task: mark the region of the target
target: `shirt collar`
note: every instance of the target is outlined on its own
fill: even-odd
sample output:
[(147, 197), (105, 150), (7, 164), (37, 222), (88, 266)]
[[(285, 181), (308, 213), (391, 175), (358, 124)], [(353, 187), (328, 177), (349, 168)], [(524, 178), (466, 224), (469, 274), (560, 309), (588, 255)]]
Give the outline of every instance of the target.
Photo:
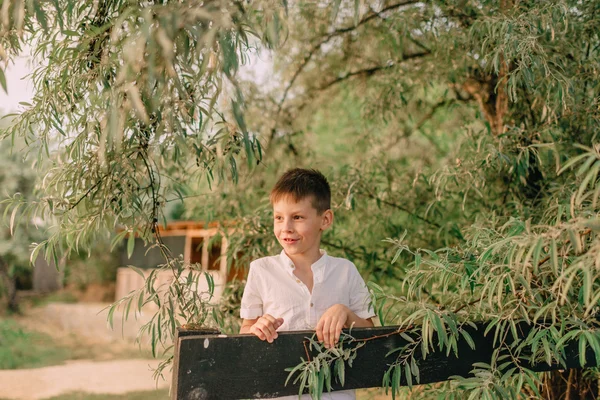
[[(323, 278), (325, 268), (328, 262), (329, 257), (326, 251), (322, 249), (319, 249), (322, 255), (316, 262), (312, 264), (311, 268), (313, 272), (313, 282), (321, 282)], [(293, 261), (287, 255), (283, 249), (280, 254), (280, 259), (287, 272), (291, 275), (294, 276), (293, 272), (295, 267)]]

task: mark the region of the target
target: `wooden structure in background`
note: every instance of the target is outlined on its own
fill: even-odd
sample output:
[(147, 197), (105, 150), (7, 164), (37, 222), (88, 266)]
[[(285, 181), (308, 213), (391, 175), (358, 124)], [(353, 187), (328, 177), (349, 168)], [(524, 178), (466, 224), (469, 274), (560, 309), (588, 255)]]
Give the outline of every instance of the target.
[[(185, 262), (194, 263), (200, 263), (207, 272), (211, 274), (215, 284), (214, 300), (218, 300), (226, 283), (234, 278), (243, 278), (244, 270), (233, 264), (228, 272), (226, 255), (227, 248), (227, 239), (219, 235), (219, 226), (215, 223), (206, 224), (202, 222), (192, 221), (171, 222), (165, 227), (160, 227), (160, 233), (164, 243), (170, 250), (174, 257), (182, 255)], [(128, 258), (126, 250), (121, 251), (120, 265), (133, 265), (143, 270), (147, 276), (153, 269), (164, 263), (164, 259), (158, 248), (148, 249), (140, 238), (136, 238), (132, 257)], [(116, 293), (115, 294), (116, 300), (123, 298), (129, 293), (144, 286), (144, 279), (138, 273), (127, 267), (120, 267), (117, 271)], [(157, 285), (168, 282), (172, 278), (172, 274), (169, 270), (157, 274)], [(209, 287), (204, 279), (197, 290), (204, 291)]]
[(58, 269), (53, 260), (49, 262), (42, 255), (38, 255), (34, 263), (34, 266), (32, 274), (32, 290), (38, 293), (45, 293), (57, 291), (63, 288), (63, 284), (65, 265), (64, 260), (60, 260)]
[[(173, 400), (206, 400), (268, 398), (298, 394), (298, 386), (291, 383), (284, 385), (288, 375), (285, 369), (300, 364), (300, 357), (307, 358), (306, 338), (313, 335), (313, 331), (291, 332), (281, 332), (276, 340), (271, 344), (261, 341), (253, 335), (219, 335), (214, 332), (186, 330), (179, 329), (175, 344), (175, 353), (171, 391)], [(352, 331), (352, 335), (359, 340), (369, 339), (358, 351), (352, 367), (345, 366), (345, 389), (381, 387), (383, 376), (389, 365), (395, 361), (397, 354), (387, 355), (391, 350), (405, 346), (409, 343), (398, 334), (398, 327), (358, 328)], [(433, 340), (435, 349), (424, 361), (420, 354), (420, 345), (416, 351), (416, 357), (420, 372), (420, 384), (444, 381), (453, 376), (469, 376), (474, 362), (489, 362), (494, 349), (492, 345), (493, 332), (487, 337), (483, 334), (486, 324), (477, 323), (477, 329), (467, 328), (475, 344), (474, 351), (464, 339), (458, 341), (458, 358), (452, 353), (446, 356), (446, 349), (439, 351), (435, 334)], [(533, 366), (522, 360), (521, 365), (537, 372), (579, 367), (578, 343), (572, 342), (565, 347), (566, 365), (539, 363)], [(595, 366), (596, 359), (589, 345), (586, 350), (587, 366)], [(519, 338), (524, 338), (530, 331), (530, 326), (522, 324), (518, 326)], [(342, 389), (333, 377), (334, 390)], [(401, 385), (407, 385), (403, 370)]]

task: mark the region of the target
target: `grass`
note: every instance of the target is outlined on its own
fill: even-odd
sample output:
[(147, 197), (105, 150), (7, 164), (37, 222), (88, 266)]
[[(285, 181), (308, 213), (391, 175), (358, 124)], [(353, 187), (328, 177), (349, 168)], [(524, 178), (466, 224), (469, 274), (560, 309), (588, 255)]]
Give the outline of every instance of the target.
[(13, 369), (32, 368), (60, 364), (71, 357), (71, 353), (69, 349), (61, 346), (56, 346), (53, 339), (48, 335), (33, 331), (26, 330), (19, 326), (13, 319), (6, 318), (0, 320), (0, 369)]
[(72, 333), (58, 335), (50, 334), (27, 328), (32, 324), (23, 325), (13, 318), (0, 318), (0, 369), (16, 369), (35, 368), (62, 364), (68, 360), (85, 360), (104, 361), (120, 359), (130, 359), (139, 358), (152, 359), (150, 349), (145, 348), (141, 352), (138, 346), (122, 342), (117, 342), (108, 344), (100, 342), (90, 342)]
[(32, 307), (40, 307), (46, 305), (50, 303), (76, 303), (78, 300), (76, 296), (72, 293), (67, 291), (60, 291), (42, 295), (34, 295), (30, 297), (24, 299), (24, 302), (28, 302)]
[(162, 390), (151, 391), (131, 392), (119, 395), (103, 394), (92, 394), (79, 392), (69, 393), (46, 399), (44, 400), (167, 400), (169, 397), (169, 393), (168, 389), (160, 389)]

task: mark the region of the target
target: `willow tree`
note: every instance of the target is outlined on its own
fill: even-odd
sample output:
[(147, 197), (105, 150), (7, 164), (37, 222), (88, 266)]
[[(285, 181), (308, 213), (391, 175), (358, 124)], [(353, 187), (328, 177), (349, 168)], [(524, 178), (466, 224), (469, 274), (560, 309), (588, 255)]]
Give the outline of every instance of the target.
[[(30, 48), (39, 65), (30, 75), (34, 88), (34, 97), (2, 132), (4, 137), (23, 138), (40, 165), (39, 201), (27, 202), (20, 196), (14, 196), (6, 205), (12, 231), (15, 221), (43, 220), (48, 224), (47, 239), (35, 245), (31, 259), (43, 253), (46, 258), (57, 260), (61, 254), (92, 248), (99, 237), (113, 235), (114, 246), (126, 237), (130, 253), (136, 236), (142, 236), (150, 245), (159, 247), (165, 258), (164, 268), (172, 271), (176, 279), (169, 285), (154, 289), (152, 274), (146, 287), (123, 300), (126, 314), (152, 301), (159, 306), (159, 311), (146, 327), (155, 355), (162, 344), (169, 345), (177, 325), (184, 323), (204, 323), (209, 311), (205, 297), (190, 288), (201, 274), (181, 274), (188, 268), (163, 245), (157, 228), (164, 220), (165, 205), (189, 195), (188, 187), (197, 181), (219, 182), (236, 176), (238, 163), (253, 164), (262, 157), (260, 142), (248, 133), (244, 121), (244, 100), (235, 76), (252, 41), (277, 44), (280, 17), (286, 10), (260, 5), (250, 7), (243, 2), (217, 1), (195, 1), (181, 2), (109, 0), (84, 2), (71, 0), (53, 2), (5, 0), (0, 7), (0, 57), (7, 63), (24, 48)], [(0, 84), (6, 89), (4, 73), (0, 70)]]
[[(506, 363), (523, 356), (533, 363), (563, 362), (566, 343), (577, 343), (581, 354), (589, 347), (600, 356), (597, 314), (598, 300), (598, 167), (599, 71), (598, 2), (589, 1), (390, 1), (382, 4), (334, 2), (327, 8), (301, 4), (289, 12), (287, 42), (275, 52), (276, 73), (282, 81), (266, 94), (249, 84), (249, 125), (265, 139), (269, 164), (236, 187), (224, 188), (224, 197), (215, 202), (211, 212), (247, 217), (247, 235), (239, 237), (238, 247), (259, 255), (272, 250), (266, 208), (261, 202), (280, 168), (297, 164), (322, 166), (334, 177), (337, 228), (323, 241), (327, 250), (353, 259), (362, 271), (383, 288), (374, 290), (384, 322), (419, 327), (424, 354), (436, 344), (429, 340), (436, 331), (449, 349), (467, 321), (488, 321), (487, 332), (500, 347), (497, 355), (510, 354), (512, 358), (498, 357), (491, 364), (474, 366), (476, 377), (448, 383), (443, 395), (456, 398), (536, 398), (593, 397), (598, 393), (596, 369), (537, 375), (517, 363), (517, 369), (509, 370)], [(414, 373), (412, 347), (400, 352), (389, 373)], [(524, 341), (517, 340), (516, 323), (533, 323), (534, 329)], [(411, 395), (435, 398), (440, 387)]]
[[(0, 233), (0, 298), (3, 310), (5, 306), (10, 312), (20, 312), (19, 301), (17, 295), (17, 279), (30, 271), (30, 246), (33, 241), (39, 240), (39, 235), (35, 226), (31, 226), (16, 230), (4, 227)], [(18, 149), (23, 146), (16, 145), (14, 150), (8, 141), (1, 141), (0, 146), (0, 184), (5, 194), (14, 194), (24, 201), (34, 201), (33, 194), (36, 176), (35, 171), (32, 167), (30, 160), (25, 159)], [(18, 209), (13, 216), (12, 210), (0, 202), (0, 210), (7, 220), (18, 221)]]
[[(218, 198), (203, 200), (200, 208), (227, 219), (237, 214), (247, 227), (230, 248), (255, 256), (270, 250), (267, 206), (260, 202), (279, 166), (312, 162), (329, 167), (333, 178), (339, 227), (324, 242), (332, 252), (344, 253), (381, 284), (375, 299), (388, 323), (420, 326), (423, 352), (435, 345), (427, 339), (436, 331), (447, 348), (461, 334), (459, 327), (471, 320), (487, 320), (494, 339), (513, 357), (526, 356), (533, 362), (562, 361), (565, 343), (573, 341), (600, 354), (596, 315), (600, 289), (597, 282), (597, 176), (600, 166), (596, 142), (598, 130), (598, 3), (593, 1), (486, 1), (482, 0), (289, 3), (246, 2), (40, 2), (4, 1), (0, 10), (2, 57), (10, 57), (27, 41), (45, 63), (32, 75), (37, 95), (6, 133), (22, 136), (54, 162), (41, 184), (42, 200), (19, 209), (56, 222), (51, 238), (36, 248), (51, 257), (61, 250), (93, 245), (95, 235), (108, 233), (117, 224), (126, 227), (121, 237), (136, 232), (162, 246), (156, 229), (165, 203), (191, 195), (189, 187), (223, 181)], [(564, 377), (534, 374), (521, 366), (507, 374), (501, 358), (477, 369), (475, 378), (450, 382), (443, 393), (456, 398), (557, 397), (561, 395), (596, 393), (595, 372), (570, 372)], [(148, 327), (154, 343), (168, 343), (177, 322), (203, 322), (208, 310), (186, 283), (176, 279), (165, 297), (143, 291), (125, 302), (157, 301), (163, 307)], [(278, 78), (269, 94), (239, 80), (236, 73), (250, 45), (273, 47)], [(389, 373), (411, 371), (412, 353), (401, 350)], [(533, 334), (518, 343), (513, 334), (517, 322), (533, 322)], [(166, 266), (179, 275), (184, 265), (165, 250)], [(244, 175), (236, 187), (226, 184)]]

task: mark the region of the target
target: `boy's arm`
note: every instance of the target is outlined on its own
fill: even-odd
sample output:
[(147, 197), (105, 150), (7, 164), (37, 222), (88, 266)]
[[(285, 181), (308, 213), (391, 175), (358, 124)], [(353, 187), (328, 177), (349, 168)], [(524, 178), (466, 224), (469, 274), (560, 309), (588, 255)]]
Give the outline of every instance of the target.
[(374, 327), (374, 322), (373, 324), (372, 318), (367, 318), (365, 319), (358, 316), (353, 312), (350, 310), (349, 310), (348, 319), (344, 327), (344, 328), (359, 327)]
[(317, 337), (320, 342), (323, 342), (326, 348), (330, 348), (337, 344), (343, 328), (360, 327), (373, 327), (374, 325), (371, 318), (365, 319), (360, 317), (346, 306), (342, 304), (336, 304), (328, 309), (322, 316), (319, 321), (316, 328)]
[(239, 333), (244, 334), (248, 333), (256, 335), (261, 340), (266, 340), (270, 343), (279, 336), (276, 330), (283, 324), (283, 318), (275, 318), (268, 314), (267, 314), (255, 319), (244, 319)]
[(258, 319), (258, 318), (254, 319), (243, 319), (242, 325), (240, 329), (240, 334), (245, 334), (250, 333), (250, 328), (255, 324)]

